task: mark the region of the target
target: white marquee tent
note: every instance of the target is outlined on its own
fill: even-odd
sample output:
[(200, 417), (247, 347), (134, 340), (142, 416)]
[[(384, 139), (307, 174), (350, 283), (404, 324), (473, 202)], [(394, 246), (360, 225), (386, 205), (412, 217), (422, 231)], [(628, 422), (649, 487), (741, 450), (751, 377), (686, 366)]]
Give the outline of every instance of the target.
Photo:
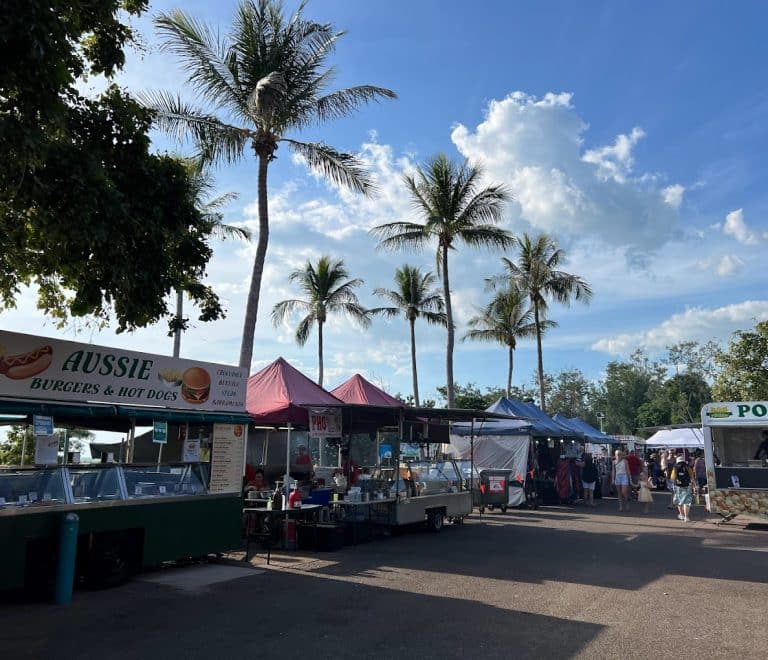
[(701, 428), (677, 428), (675, 429), (663, 429), (658, 431), (648, 438), (644, 443), (646, 447), (688, 448), (695, 448), (704, 449), (703, 433)]

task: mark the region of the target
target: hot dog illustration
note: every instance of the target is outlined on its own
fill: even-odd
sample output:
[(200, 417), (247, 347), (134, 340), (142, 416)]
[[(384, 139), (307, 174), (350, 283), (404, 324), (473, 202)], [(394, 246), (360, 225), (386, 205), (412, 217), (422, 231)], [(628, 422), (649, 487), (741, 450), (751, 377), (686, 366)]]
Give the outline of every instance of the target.
[(8, 379), (19, 380), (29, 378), (45, 371), (51, 365), (53, 354), (53, 348), (49, 345), (44, 345), (26, 353), (0, 357), (0, 374), (5, 375)]

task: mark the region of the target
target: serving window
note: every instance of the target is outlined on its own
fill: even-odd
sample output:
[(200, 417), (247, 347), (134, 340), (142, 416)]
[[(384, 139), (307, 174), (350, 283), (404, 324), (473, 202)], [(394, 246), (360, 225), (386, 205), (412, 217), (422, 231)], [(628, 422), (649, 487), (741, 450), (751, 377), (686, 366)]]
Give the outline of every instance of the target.
[(711, 428), (713, 453), (716, 458), (714, 467), (716, 487), (720, 489), (768, 489), (768, 429), (763, 428), (725, 427)]

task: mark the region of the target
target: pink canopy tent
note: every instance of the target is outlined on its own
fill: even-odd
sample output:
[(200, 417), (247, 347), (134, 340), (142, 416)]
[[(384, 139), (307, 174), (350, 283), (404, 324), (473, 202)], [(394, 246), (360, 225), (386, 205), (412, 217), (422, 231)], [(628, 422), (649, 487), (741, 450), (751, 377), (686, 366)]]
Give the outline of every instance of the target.
[(402, 407), (404, 403), (372, 384), (359, 374), (356, 374), (330, 392), (331, 394), (344, 402), (348, 404), (367, 405), (389, 407)]
[(319, 386), (281, 357), (248, 379), (246, 401), (246, 410), (255, 422), (268, 425), (289, 423), (304, 426), (308, 424), (307, 407), (343, 406), (343, 402)]

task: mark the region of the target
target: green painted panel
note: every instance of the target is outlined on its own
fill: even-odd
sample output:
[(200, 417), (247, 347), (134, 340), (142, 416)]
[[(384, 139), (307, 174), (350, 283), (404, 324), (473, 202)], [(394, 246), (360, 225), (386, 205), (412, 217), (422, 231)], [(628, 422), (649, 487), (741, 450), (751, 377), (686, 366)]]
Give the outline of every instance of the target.
[(207, 497), (203, 496), (151, 502), (88, 508), (69, 506), (24, 515), (0, 516), (0, 590), (22, 587), (24, 582), (27, 543), (32, 540), (45, 539), (56, 542), (59, 526), (64, 513), (74, 511), (80, 516), (79, 543), (88, 543), (88, 534), (133, 529), (143, 530), (143, 566), (151, 566), (163, 562), (237, 549), (241, 542), (242, 501), (239, 497)]

